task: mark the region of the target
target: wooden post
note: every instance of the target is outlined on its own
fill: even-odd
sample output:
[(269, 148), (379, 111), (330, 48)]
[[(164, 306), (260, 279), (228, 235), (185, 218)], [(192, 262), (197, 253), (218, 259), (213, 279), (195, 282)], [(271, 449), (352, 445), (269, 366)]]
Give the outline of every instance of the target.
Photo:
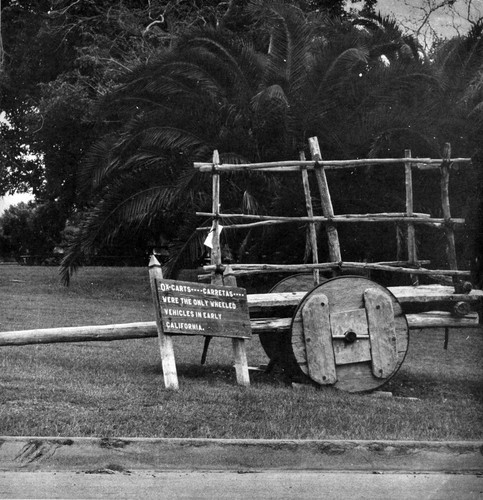
[[(301, 168), (302, 180), (304, 190), (306, 207), (308, 217), (314, 217), (313, 207), (312, 202), (307, 167)], [(315, 223), (313, 221), (309, 223), (309, 233), (312, 258), (312, 263), (317, 264), (318, 262), (318, 256), (317, 235)], [(320, 272), (318, 268), (313, 271), (314, 281), (314, 285), (317, 286), (320, 282)], [(305, 155), (302, 150), (300, 153), (300, 160), (305, 162)]]
[(237, 287), (237, 281), (232, 268), (230, 264), (226, 264), (223, 276), (223, 284), (226, 286)]
[[(210, 255), (210, 263), (216, 267), (214, 271), (211, 274), (211, 283), (217, 285), (222, 285), (223, 283), (221, 271), (221, 263), (222, 265), (221, 253), (219, 220), (220, 208), (220, 175), (216, 168), (220, 163), (218, 150), (214, 150), (212, 160), (212, 212), (214, 215), (211, 231), (213, 230), (212, 247)], [(200, 363), (205, 365), (208, 349), (213, 336), (205, 336), (204, 346)]]
[(247, 357), (246, 350), (245, 339), (236, 338), (232, 338), (232, 343), (236, 376), (237, 382), (238, 384), (246, 387), (250, 386), (250, 379), (249, 374)]
[(216, 168), (220, 163), (218, 151), (216, 149), (213, 154), (212, 186), (213, 195), (212, 204), (212, 212), (214, 216), (212, 227), (213, 235), (211, 255), (210, 259), (212, 264), (218, 267), (212, 272), (211, 283), (217, 285), (223, 285), (222, 273), (221, 268), (222, 261), (221, 254), (219, 213), (220, 215), (220, 175)]
[[(406, 201), (406, 215), (409, 217), (413, 217), (414, 212), (412, 170), (412, 163), (405, 163), (405, 179)], [(417, 265), (417, 254), (415, 232), (415, 228), (413, 223), (409, 222), (407, 226), (407, 240), (408, 260), (411, 265)], [(411, 275), (412, 286), (416, 286), (420, 284), (417, 275)], [(411, 158), (411, 150), (406, 149), (404, 153), (404, 158)]]
[[(443, 161), (441, 165), (441, 197), (443, 217), (445, 221), (445, 227), (444, 229), (447, 241), (447, 255), (450, 270), (457, 270), (457, 263), (454, 233), (451, 223), (451, 217), (449, 195), (449, 182), (450, 170), (451, 148), (450, 143), (446, 143), (444, 147), (443, 156)], [(453, 278), (453, 283), (456, 289), (458, 286), (458, 279), (455, 275)]]
[[(212, 274), (211, 282), (215, 285), (223, 285), (222, 262), (220, 238), (219, 218), (220, 210), (220, 175), (215, 168), (220, 163), (218, 151), (215, 150), (213, 154), (212, 186), (213, 188), (212, 213), (214, 214), (213, 225), (213, 245), (211, 255), (211, 264), (216, 266), (215, 270)], [(233, 338), (232, 341), (237, 383), (244, 386), (250, 385), (245, 339)], [(212, 337), (205, 337), (205, 343), (202, 361), (206, 360), (206, 355), (209, 344)], [(232, 275), (232, 280), (236, 280)]]
[[(233, 349), (236, 374), (238, 384), (249, 387), (250, 383), (248, 365), (246, 350), (245, 339), (232, 338)], [(232, 267), (228, 264), (226, 264), (223, 276), (223, 284), (226, 286), (237, 287), (237, 280), (233, 273)]]
[(158, 279), (163, 279), (163, 277), (161, 265), (154, 255), (152, 255), (149, 264), (149, 275), (155, 311), (160, 350), (164, 382), (167, 389), (177, 390), (179, 388), (172, 337), (164, 334), (159, 306), (158, 291), (156, 281)]
[[(321, 199), (322, 208), (324, 216), (330, 219), (334, 218), (334, 213), (324, 167), (323, 165), (316, 165), (315, 172)], [(326, 230), (328, 238), (329, 252), (329, 257), (331, 262), (342, 262), (337, 228), (336, 228), (334, 224), (329, 222), (326, 226)], [(317, 162), (322, 160), (320, 149), (317, 137), (309, 138), (309, 142), (312, 159)]]
[[(232, 267), (228, 264), (225, 268), (223, 276), (223, 285), (228, 286), (237, 287), (237, 282), (236, 278), (233, 273)], [(205, 364), (207, 356), (209, 345), (212, 338), (211, 336), (206, 336), (205, 339), (203, 351), (201, 359), (201, 365)]]

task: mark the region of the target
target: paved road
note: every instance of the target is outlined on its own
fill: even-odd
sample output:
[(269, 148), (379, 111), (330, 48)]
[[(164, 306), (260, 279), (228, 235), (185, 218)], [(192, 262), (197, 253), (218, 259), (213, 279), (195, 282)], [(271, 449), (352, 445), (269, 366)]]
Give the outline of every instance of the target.
[(462, 500), (483, 498), (483, 474), (453, 474), (433, 473), (429, 474), (387, 473), (382, 474), (351, 472), (339, 472), (269, 471), (242, 473), (222, 471), (218, 472), (192, 472), (186, 471), (152, 472), (144, 471), (118, 472), (110, 470), (87, 472), (0, 472), (0, 498), (85, 498), (123, 498), (160, 499), (228, 499), (232, 500), (279, 499), (317, 499), (332, 500), (351, 499), (392, 500), (409, 499)]

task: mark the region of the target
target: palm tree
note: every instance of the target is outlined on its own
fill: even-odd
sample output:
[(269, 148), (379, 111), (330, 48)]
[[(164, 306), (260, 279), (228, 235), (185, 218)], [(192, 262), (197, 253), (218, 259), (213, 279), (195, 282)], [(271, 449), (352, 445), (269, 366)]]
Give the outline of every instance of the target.
[[(409, 57), (406, 43), (389, 43), (381, 35), (385, 24), (381, 21), (376, 29), (363, 29), (348, 20), (337, 20), (318, 15), (307, 16), (293, 6), (274, 2), (251, 5), (255, 19), (263, 19), (263, 27), (269, 33), (264, 50), (255, 51), (252, 45), (229, 31), (207, 28), (187, 32), (173, 48), (160, 54), (157, 59), (126, 75), (126, 81), (102, 103), (103, 118), (115, 126), (87, 153), (80, 178), (81, 189), (88, 202), (85, 218), (62, 263), (62, 275), (65, 281), (87, 253), (123, 234), (139, 232), (164, 233), (173, 241), (172, 255), (178, 256), (188, 241), (192, 260), (203, 250), (199, 237), (189, 237), (197, 224), (192, 214), (199, 208), (208, 208), (211, 187), (208, 176), (197, 175), (191, 164), (195, 161), (210, 161), (213, 150), (219, 149), (222, 162), (294, 159), (312, 134), (321, 137), (324, 148), (332, 158), (366, 155), (373, 144), (373, 133), (387, 129), (385, 118), (391, 105), (400, 114), (401, 99), (414, 95), (413, 88), (435, 84), (414, 53)], [(270, 176), (257, 174), (228, 178), (223, 190), (222, 211), (239, 211), (240, 200), (245, 200), (248, 210), (257, 205), (278, 214), (286, 203), (303, 196), (290, 180), (281, 181)], [(391, 64), (383, 64), (383, 54)], [(354, 127), (365, 132), (353, 133)], [(418, 115), (416, 104), (411, 110)]]
[(91, 148), (85, 159), (79, 179), (82, 192), (89, 200), (85, 218), (62, 264), (62, 274), (65, 282), (82, 257), (104, 243), (111, 241), (122, 232), (134, 232), (148, 228), (153, 232), (160, 231), (170, 236), (183, 224), (193, 227), (193, 208), (205, 203), (209, 185), (206, 178), (196, 175), (191, 162), (209, 159), (214, 149), (219, 147), (224, 161), (245, 160), (256, 155), (256, 146), (250, 137), (250, 98), (255, 92), (259, 79), (260, 65), (251, 48), (231, 34), (208, 28), (191, 32), (182, 38), (174, 49), (162, 53), (155, 61), (139, 67), (127, 76), (126, 81), (102, 103), (102, 113), (106, 120), (118, 123), (116, 127)]
[(470, 264), (472, 271), (472, 281), (479, 287), (483, 286), (483, 229), (483, 149), (482, 145), (483, 129), (483, 20), (479, 19), (465, 36), (459, 36), (445, 42), (436, 47), (434, 58), (442, 79), (445, 83), (445, 92), (440, 103), (440, 127), (450, 139), (456, 154), (463, 152), (473, 157), (473, 170), (471, 176), (456, 176), (454, 190), (456, 197), (456, 207), (467, 220), (465, 235), (458, 253)]

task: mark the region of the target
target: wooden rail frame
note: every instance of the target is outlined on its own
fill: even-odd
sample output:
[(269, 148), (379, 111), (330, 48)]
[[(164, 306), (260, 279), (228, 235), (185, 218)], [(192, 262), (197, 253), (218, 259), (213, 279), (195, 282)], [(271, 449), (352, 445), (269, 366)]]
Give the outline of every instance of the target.
[[(224, 230), (236, 230), (290, 223), (304, 222), (309, 225), (310, 244), (312, 256), (312, 264), (294, 264), (290, 265), (272, 264), (232, 264), (233, 275), (253, 274), (260, 272), (295, 272), (312, 271), (314, 275), (314, 283), (318, 283), (318, 272), (323, 269), (330, 270), (336, 273), (343, 269), (379, 270), (383, 271), (409, 274), (413, 285), (419, 285), (419, 275), (438, 277), (447, 276), (452, 277), (455, 288), (459, 286), (461, 278), (469, 276), (471, 272), (457, 269), (453, 225), (464, 225), (465, 219), (451, 217), (449, 199), (449, 174), (454, 165), (470, 165), (471, 158), (451, 158), (451, 146), (446, 144), (443, 159), (413, 158), (410, 150), (406, 150), (403, 158), (340, 160), (323, 160), (317, 138), (311, 137), (309, 143), (312, 159), (308, 162), (302, 152), (298, 161), (267, 162), (250, 164), (220, 164), (219, 159), (210, 163), (195, 163), (194, 166), (202, 172), (211, 172), (213, 179), (217, 178), (218, 200), (220, 173), (242, 171), (301, 172), (306, 204), (307, 217), (299, 217), (221, 213), (219, 204), (210, 212), (197, 212), (197, 215), (213, 218), (213, 225), (221, 219), (225, 219)], [(392, 213), (354, 214), (335, 215), (333, 209), (325, 170), (372, 166), (376, 165), (387, 166), (395, 165), (404, 166), (405, 176), (406, 205), (404, 212)], [(407, 265), (390, 265), (380, 262), (371, 263), (353, 262), (344, 262), (341, 255), (337, 225), (351, 223), (393, 223), (404, 224), (407, 228)], [(429, 170), (439, 169), (441, 173), (441, 198), (443, 218), (432, 217), (428, 214), (415, 213), (414, 209), (412, 172), (414, 169)], [(422, 261), (417, 258), (415, 228), (419, 225), (426, 225), (443, 229), (446, 235), (448, 260), (450, 269), (429, 269), (421, 267)], [(320, 263), (318, 259), (317, 239), (315, 232), (315, 222), (324, 224), (328, 236), (329, 256), (330, 262)], [(320, 196), (323, 216), (316, 216), (313, 211), (308, 180), (308, 170), (314, 170)], [(220, 269), (221, 262), (213, 263), (209, 266), (205, 266), (203, 270), (213, 273), (216, 268)], [(210, 228), (200, 227), (197, 231), (205, 231)], [(213, 201), (217, 193), (214, 188)]]

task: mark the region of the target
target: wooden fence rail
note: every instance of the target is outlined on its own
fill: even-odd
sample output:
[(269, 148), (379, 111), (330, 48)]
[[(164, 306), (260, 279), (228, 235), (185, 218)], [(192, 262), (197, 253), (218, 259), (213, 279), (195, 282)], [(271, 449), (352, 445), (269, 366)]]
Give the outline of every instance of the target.
[[(470, 275), (470, 271), (462, 270), (432, 270), (414, 267), (399, 267), (376, 263), (346, 262), (329, 262), (331, 263), (308, 264), (231, 264), (232, 275), (247, 275), (262, 272), (266, 273), (299, 272), (308, 272), (314, 269), (322, 269), (329, 270), (333, 269), (350, 270), (372, 270), (406, 274), (416, 274), (432, 276), (436, 275), (441, 276), (457, 276), (464, 277)], [(211, 265), (203, 266), (204, 271), (212, 272), (217, 270), (217, 266)]]
[[(135, 323), (88, 326), (43, 329), (0, 332), (0, 347), (42, 344), (123, 340), (149, 338), (158, 336), (156, 321)], [(428, 328), (449, 328), (478, 327), (478, 313), (471, 313), (463, 317), (455, 317), (449, 312), (434, 312), (429, 313), (413, 314), (406, 315), (409, 328), (413, 330)], [(292, 318), (251, 319), (252, 334), (271, 333), (284, 333), (290, 330)]]
[[(440, 159), (420, 158), (405, 158), (384, 158), (341, 160), (323, 160), (319, 161), (311, 160), (293, 160), (274, 162), (268, 162), (241, 164), (219, 164), (214, 169), (219, 172), (257, 170), (279, 172), (287, 172), (300, 171), (301, 167), (311, 170), (318, 166), (322, 166), (328, 169), (343, 169), (379, 165), (390, 165), (410, 163), (414, 168), (431, 169), (439, 169), (444, 160)], [(195, 162), (193, 166), (201, 172), (213, 172), (213, 163), (205, 163)], [(467, 158), (451, 158), (449, 165), (457, 164), (462, 165), (466, 165), (471, 163), (471, 159)]]

